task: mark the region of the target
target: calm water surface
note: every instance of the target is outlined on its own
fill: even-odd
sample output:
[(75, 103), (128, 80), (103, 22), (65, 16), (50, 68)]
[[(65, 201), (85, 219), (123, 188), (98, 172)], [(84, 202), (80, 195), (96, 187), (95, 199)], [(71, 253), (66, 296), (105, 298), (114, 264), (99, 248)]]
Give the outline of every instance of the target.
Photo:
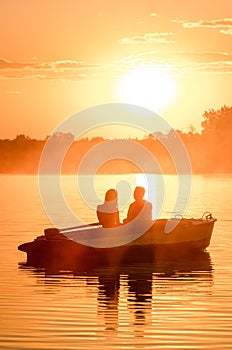
[[(199, 217), (209, 209), (218, 220), (215, 226), (211, 245), (203, 255), (185, 261), (170, 258), (165, 261), (158, 261), (154, 264), (145, 264), (138, 266), (126, 266), (100, 267), (90, 270), (78, 265), (74, 271), (57, 271), (26, 266), (26, 255), (16, 249), (19, 244), (33, 239), (51, 225), (41, 205), (36, 176), (0, 176), (1, 202), (0, 248), (1, 252), (0, 304), (1, 308), (0, 349), (65, 349), (215, 349), (232, 349), (232, 244), (231, 240), (232, 228), (231, 209), (232, 187), (232, 176), (193, 176), (193, 185), (191, 199), (188, 206), (186, 216)], [(67, 199), (74, 212), (78, 212), (86, 222), (96, 221), (95, 213), (85, 206), (81, 205), (76, 192), (70, 189), (73, 185), (72, 177), (65, 177), (64, 186), (67, 193)], [(173, 176), (166, 176), (166, 185), (170, 194), (163, 208), (163, 216), (167, 216), (171, 209), (172, 195)], [(99, 193), (103, 193), (115, 181), (115, 177), (98, 177), (96, 183)], [(126, 208), (121, 211), (123, 217)]]

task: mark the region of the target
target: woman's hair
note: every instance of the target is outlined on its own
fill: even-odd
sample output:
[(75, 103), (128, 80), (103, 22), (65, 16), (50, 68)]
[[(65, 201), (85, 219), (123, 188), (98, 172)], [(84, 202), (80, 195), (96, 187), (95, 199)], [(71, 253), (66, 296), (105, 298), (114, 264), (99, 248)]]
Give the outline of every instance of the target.
[(108, 202), (112, 201), (117, 200), (118, 195), (116, 190), (114, 189), (110, 189), (106, 192), (105, 197), (105, 201)]

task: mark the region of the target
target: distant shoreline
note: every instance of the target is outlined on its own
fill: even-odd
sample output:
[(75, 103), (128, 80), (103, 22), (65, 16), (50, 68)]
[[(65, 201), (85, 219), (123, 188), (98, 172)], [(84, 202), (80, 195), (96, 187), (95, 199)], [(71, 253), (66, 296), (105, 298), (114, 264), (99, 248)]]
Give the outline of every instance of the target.
[[(39, 169), (40, 160), (42, 152), (48, 139), (50, 143), (50, 152), (45, 165), (43, 163), (43, 173), (51, 174), (55, 173), (72, 174), (77, 174), (80, 166), (82, 174), (92, 174), (94, 164), (100, 164), (95, 172), (102, 174), (156, 173), (169, 174), (177, 174), (175, 160), (169, 152), (176, 144), (177, 138), (189, 156), (192, 174), (232, 174), (232, 159), (231, 155), (232, 145), (232, 107), (223, 106), (220, 110), (205, 112), (203, 116), (202, 129), (201, 134), (197, 133), (192, 130), (186, 133), (179, 130), (170, 130), (166, 134), (159, 132), (147, 135), (142, 139), (127, 139), (136, 145), (136, 149), (146, 151), (150, 156), (150, 162), (143, 157), (144, 152), (134, 154), (135, 150), (129, 148), (129, 155), (126, 159), (120, 158), (120, 152), (118, 158), (114, 159), (114, 151), (117, 147), (121, 139), (110, 140), (109, 148), (112, 147), (112, 151), (107, 148), (108, 160), (112, 152), (112, 159), (104, 163), (104, 153), (98, 160), (100, 144), (109, 140), (102, 137), (86, 138), (75, 140), (71, 133), (56, 133), (52, 135), (44, 140), (36, 140), (24, 135), (19, 135), (13, 140), (6, 139), (0, 141), (0, 174), (37, 174)], [(189, 168), (184, 166), (187, 159), (179, 158), (178, 162), (182, 167), (178, 169), (178, 174), (181, 173), (189, 172)], [(68, 150), (65, 155), (64, 159), (60, 159), (60, 154), (63, 154), (64, 149)], [(182, 153), (181, 148), (177, 148), (174, 154), (178, 156), (177, 149)], [(91, 149), (95, 149), (95, 153), (90, 153)], [(88, 161), (82, 162), (88, 156)], [(133, 159), (136, 159), (136, 164), (133, 163)], [(169, 145), (168, 149), (165, 145)]]

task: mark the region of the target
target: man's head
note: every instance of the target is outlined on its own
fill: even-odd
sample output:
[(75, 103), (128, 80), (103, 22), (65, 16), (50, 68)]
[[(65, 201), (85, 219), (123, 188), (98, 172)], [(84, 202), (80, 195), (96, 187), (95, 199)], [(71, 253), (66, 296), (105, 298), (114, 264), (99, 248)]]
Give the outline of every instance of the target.
[(137, 200), (142, 200), (145, 194), (145, 189), (143, 187), (137, 186), (134, 191), (134, 199)]

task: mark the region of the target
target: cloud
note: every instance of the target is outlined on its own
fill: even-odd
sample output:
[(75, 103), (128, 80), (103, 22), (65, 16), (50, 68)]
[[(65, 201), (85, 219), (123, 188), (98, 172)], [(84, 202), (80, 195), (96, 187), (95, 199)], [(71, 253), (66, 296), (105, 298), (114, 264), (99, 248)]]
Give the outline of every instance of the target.
[(159, 15), (158, 14), (154, 12), (150, 14), (151, 17), (155, 17)]
[(93, 64), (89, 64), (82, 62), (84, 61), (66, 60), (57, 60), (59, 61), (51, 62), (45, 62), (34, 65), (35, 68), (42, 69), (65, 69), (75, 69), (88, 68), (95, 67), (97, 66)]
[(129, 37), (123, 38), (119, 40), (120, 43), (124, 45), (133, 44), (146, 44), (159, 43), (164, 44), (169, 43), (167, 44), (174, 43), (176, 42), (170, 39), (170, 37), (173, 36), (173, 33), (163, 32), (156, 32), (154, 33), (145, 33), (144, 35), (140, 35)]
[(187, 29), (196, 28), (204, 28), (217, 29), (221, 29), (219, 32), (223, 34), (230, 35), (232, 35), (232, 18), (227, 18), (223, 19), (218, 19), (204, 20), (200, 20), (196, 22), (193, 22), (184, 20), (180, 20), (176, 19), (172, 20), (172, 22), (177, 23), (181, 23), (183, 27)]
[(118, 65), (120, 66), (122, 71), (126, 71), (135, 69), (139, 66), (147, 65), (147, 66), (167, 71), (173, 74), (178, 75), (184, 75), (190, 73), (198, 74), (207, 73), (227, 73), (232, 74), (232, 53), (217, 51), (173, 51), (153, 50), (125, 57), (124, 57)]
[(17, 69), (21, 69), (25, 67), (25, 64), (17, 62), (13, 62), (2, 58), (0, 58), (0, 69), (13, 69), (11, 68)]
[(4, 58), (0, 58), (0, 78), (3, 79), (43, 79), (68, 79), (68, 78), (77, 80), (85, 78), (94, 74), (94, 72), (100, 68), (100, 65), (87, 63), (82, 61), (72, 60), (64, 60), (50, 61), (48, 62), (44, 61), (20, 62), (16, 62), (8, 60)]
[(220, 33), (227, 35), (232, 35), (232, 27), (228, 29), (224, 29), (220, 30)]
[[(17, 62), (13, 62), (4, 58), (0, 58), (0, 79), (52, 80), (53, 79), (77, 81), (79, 80), (99, 78), (105, 76), (110, 76), (113, 78), (144, 65), (150, 67), (167, 71), (177, 75), (192, 73), (232, 73), (232, 53), (219, 51), (179, 51), (171, 49), (165, 50), (159, 50), (151, 50), (130, 55), (108, 64), (103, 65), (68, 59), (49, 62), (45, 61)], [(172, 33), (152, 33), (156, 34), (155, 39), (159, 38), (166, 39)], [(150, 42), (154, 40), (154, 36), (142, 36), (143, 40)], [(12, 90), (9, 94), (18, 94)]]
[(20, 93), (22, 92), (14, 90), (11, 90), (7, 91), (7, 94), (18, 95), (22, 94)]
[(208, 63), (219, 62), (228, 61), (232, 60), (232, 54), (228, 53), (229, 52), (215, 51), (180, 51), (175, 54), (178, 56), (186, 59), (189, 61), (203, 63)]
[(27, 62), (29, 63), (21, 62), (16, 62), (10, 61), (6, 59), (0, 58), (0, 69), (30, 69), (28, 68), (35, 69), (53, 69), (58, 68), (56, 69), (62, 68), (66, 69), (73, 68), (79, 69), (80, 68), (84, 68), (96, 66), (97, 65), (84, 63), (83, 61), (69, 60), (59, 60), (51, 62)]

